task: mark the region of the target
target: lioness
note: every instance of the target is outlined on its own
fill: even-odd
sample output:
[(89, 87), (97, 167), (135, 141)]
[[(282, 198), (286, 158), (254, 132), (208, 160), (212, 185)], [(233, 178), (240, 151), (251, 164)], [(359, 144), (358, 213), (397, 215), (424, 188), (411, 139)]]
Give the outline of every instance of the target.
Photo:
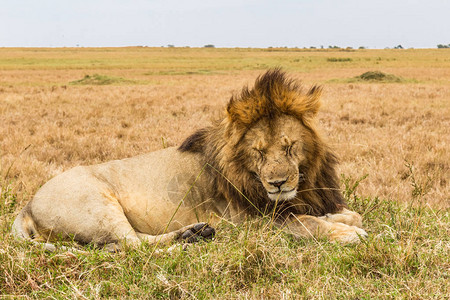
[(347, 209), (338, 182), (335, 170), (336, 158), (317, 133), (314, 120), (320, 106), (319, 99), (322, 88), (315, 86), (305, 93), (298, 82), (288, 78), (280, 69), (272, 69), (257, 78), (253, 89), (244, 88), (240, 94), (232, 96), (227, 106), (225, 118), (209, 127), (199, 130), (185, 140), (179, 148), (169, 148), (131, 158), (113, 161), (97, 165), (75, 167), (53, 178), (42, 187), (18, 215), (13, 225), (13, 231), (16, 236), (37, 241), (49, 241), (57, 239), (72, 239), (80, 243), (93, 243), (103, 245), (119, 245), (121, 241), (129, 245), (137, 245), (144, 241), (152, 243), (185, 238), (192, 242), (197, 235), (208, 239), (214, 235), (214, 229), (203, 222), (211, 222), (210, 216), (215, 215), (233, 222), (241, 222), (250, 217), (267, 214), (275, 217), (274, 222), (282, 229), (298, 237), (323, 236), (342, 242), (355, 242), (367, 234), (363, 229), (360, 215)]

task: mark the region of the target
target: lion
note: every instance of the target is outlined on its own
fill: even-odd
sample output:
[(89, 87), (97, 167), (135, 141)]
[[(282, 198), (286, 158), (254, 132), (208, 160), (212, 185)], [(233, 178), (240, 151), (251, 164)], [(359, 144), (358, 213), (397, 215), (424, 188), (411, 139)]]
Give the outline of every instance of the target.
[(325, 237), (334, 242), (353, 243), (368, 235), (362, 228), (362, 216), (348, 209), (343, 197), (335, 169), (338, 160), (317, 132), (315, 121), (320, 105), (321, 86), (314, 86), (305, 92), (300, 83), (288, 77), (284, 71), (277, 68), (268, 70), (257, 78), (252, 88), (244, 87), (241, 92), (232, 96), (227, 105), (225, 118), (192, 134), (178, 148), (172, 147), (134, 157), (88, 166), (75, 167), (53, 178), (41, 187), (30, 202), (20, 211), (13, 225), (13, 234), (19, 238), (48, 243), (57, 240), (68, 240), (83, 244), (92, 244), (120, 249), (123, 244), (135, 246), (145, 242), (153, 244), (179, 240), (196, 241), (200, 238), (211, 239), (216, 233), (212, 223), (224, 219), (236, 224), (260, 216), (270, 215), (274, 224), (295, 237)]

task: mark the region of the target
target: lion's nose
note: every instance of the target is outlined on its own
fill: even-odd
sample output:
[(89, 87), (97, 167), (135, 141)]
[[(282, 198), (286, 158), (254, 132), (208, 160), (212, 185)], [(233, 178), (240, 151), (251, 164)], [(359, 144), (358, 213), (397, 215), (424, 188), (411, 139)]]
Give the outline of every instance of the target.
[(269, 184), (278, 188), (280, 188), (287, 180), (287, 179), (285, 180), (281, 180), (268, 182)]

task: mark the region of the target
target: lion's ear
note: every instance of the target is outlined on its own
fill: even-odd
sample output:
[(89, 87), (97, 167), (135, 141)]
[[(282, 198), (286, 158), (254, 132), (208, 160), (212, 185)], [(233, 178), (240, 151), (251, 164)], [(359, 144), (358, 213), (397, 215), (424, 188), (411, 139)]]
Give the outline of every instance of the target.
[(183, 142), (179, 147), (178, 150), (182, 152), (202, 153), (204, 151), (204, 147), (206, 143), (206, 140), (207, 128), (204, 128), (197, 131), (186, 139)]
[(233, 104), (234, 100), (232, 96), (228, 103), (226, 109), (227, 116), (230, 121), (234, 120), (233, 119), (233, 114), (234, 116), (233, 109)]
[[(256, 121), (262, 116), (267, 115), (267, 108), (265, 104), (265, 98), (261, 97), (256, 97), (248, 92), (245, 96), (245, 101), (241, 99), (237, 99), (233, 96), (228, 103), (227, 108), (227, 112), (228, 120), (233, 123), (238, 123), (248, 125), (252, 124)], [(243, 94), (247, 92), (244, 91)]]
[(319, 110), (320, 106), (320, 97), (322, 93), (322, 88), (319, 86), (314, 86), (306, 93), (302, 92), (298, 86), (295, 90), (285, 91), (276, 97), (274, 97), (275, 101), (275, 105), (284, 113), (288, 114), (293, 115), (299, 119), (303, 119), (305, 121), (309, 121), (313, 119), (317, 114)]
[(320, 86), (314, 86), (306, 93), (305, 106), (304, 117), (309, 118), (314, 118), (317, 114), (320, 108), (321, 104), (320, 99), (322, 92), (322, 87)]

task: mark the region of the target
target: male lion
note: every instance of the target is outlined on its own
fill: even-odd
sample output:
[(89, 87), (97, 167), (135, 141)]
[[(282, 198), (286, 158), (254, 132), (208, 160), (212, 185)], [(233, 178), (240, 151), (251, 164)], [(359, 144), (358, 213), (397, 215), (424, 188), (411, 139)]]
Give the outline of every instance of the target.
[(347, 209), (339, 187), (335, 170), (336, 158), (316, 132), (314, 120), (319, 108), (320, 87), (314, 86), (306, 93), (295, 80), (286, 78), (286, 74), (279, 69), (273, 69), (258, 77), (252, 90), (244, 87), (240, 95), (233, 96), (227, 106), (227, 116), (219, 122), (198, 131), (186, 139), (179, 148), (169, 148), (131, 158), (113, 161), (97, 165), (76, 167), (55, 177), (45, 184), (19, 214), (13, 225), (13, 231), (16, 236), (37, 241), (49, 241), (57, 239), (72, 239), (80, 243), (92, 243), (117, 247), (123, 241), (131, 246), (146, 241), (152, 243), (170, 241), (183, 238), (193, 242), (198, 235), (210, 239), (214, 234), (214, 229), (203, 222), (211, 222), (210, 215), (218, 216), (233, 222), (242, 222), (249, 217), (267, 214), (274, 216), (274, 224), (297, 237), (322, 236), (341, 242), (355, 242), (368, 234), (362, 229), (361, 215)]

